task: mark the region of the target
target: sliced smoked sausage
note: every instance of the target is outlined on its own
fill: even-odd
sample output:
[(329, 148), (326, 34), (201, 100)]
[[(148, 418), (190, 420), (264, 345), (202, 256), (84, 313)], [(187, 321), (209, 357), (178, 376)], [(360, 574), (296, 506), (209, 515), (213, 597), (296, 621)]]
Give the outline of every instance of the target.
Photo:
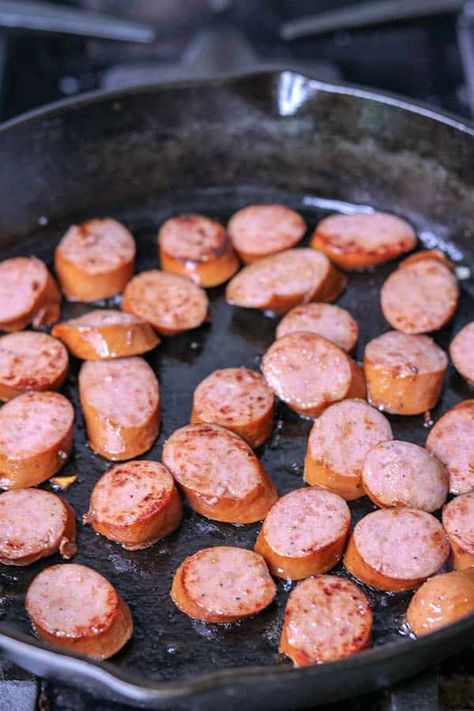
[(455, 571), (431, 577), (416, 592), (412, 598), (407, 610), (407, 621), (412, 631), (417, 637), (432, 632), (474, 612), (474, 575)]
[(277, 327), (276, 334), (277, 339), (289, 334), (302, 331), (315, 333), (325, 338), (347, 352), (351, 352), (354, 348), (358, 338), (358, 324), (346, 310), (334, 305), (322, 303), (309, 303), (297, 306), (285, 315)]
[(191, 424), (206, 423), (211, 423), (220, 425), (238, 434), (253, 448), (260, 446), (270, 435), (273, 427), (274, 396), (263, 377), (255, 371), (243, 368), (227, 368), (214, 371), (198, 385), (194, 393), (191, 420)]
[(191, 507), (202, 515), (214, 520), (232, 523), (253, 523), (264, 518), (277, 497), (275, 485), (248, 444), (235, 433), (216, 425), (199, 424), (184, 427), (175, 431), (165, 444), (163, 450), (163, 461), (183, 491)]
[(79, 376), (79, 390), (81, 405), (86, 423), (89, 443), (94, 451), (110, 460), (126, 460), (140, 455), (150, 449), (159, 432), (160, 420), (160, 399), (159, 386), (155, 374), (143, 358), (136, 357), (104, 361), (90, 361), (83, 363)]
[(68, 369), (68, 354), (62, 343), (49, 335), (42, 333), (30, 331), (21, 332), (8, 334), (0, 338), (0, 400), (9, 400), (23, 393), (30, 391), (57, 390), (64, 383)]
[(34, 630), (42, 640), (70, 651), (100, 660), (109, 658), (119, 651), (131, 637), (133, 630), (132, 617), (128, 606), (107, 579), (87, 566), (75, 564), (63, 564), (48, 567), (35, 577), (27, 591), (25, 605)]
[(445, 352), (435, 344), (433, 340), (427, 336), (406, 334), (395, 331), (390, 331), (368, 342), (364, 356), (364, 371), (367, 383), (368, 398), (372, 405), (391, 414), (410, 415), (421, 414), (430, 410), (437, 404), (441, 393), (448, 362)]
[(292, 491), (281, 498), (272, 506), (264, 522), (256, 542), (255, 550), (264, 557), (271, 572), (278, 577), (299, 580), (319, 573), (323, 573), (334, 567), (341, 558), (349, 530), (351, 518), (350, 510), (344, 499), (331, 492), (312, 488), (303, 488)]
[(23, 394), (6, 403), (0, 410), (0, 488), (9, 489), (35, 486), (54, 475), (64, 464), (68, 458), (72, 448), (74, 412), (71, 404), (64, 396), (55, 392), (46, 391)]
[(173, 601), (180, 611), (193, 618), (213, 623), (230, 623), (259, 613), (273, 601), (276, 593), (276, 587), (269, 573), (264, 560), (259, 554), (242, 548), (225, 546), (217, 546), (201, 550), (185, 559), (176, 572), (172, 583), (171, 594)]
[(450, 479), (450, 492), (454, 494), (465, 494), (474, 490), (474, 398), (459, 403), (444, 414), (431, 429), (426, 442), (426, 447), (447, 467)]
[(131, 550), (147, 548), (175, 530), (180, 523), (182, 512), (181, 501), (172, 476), (162, 464), (153, 461), (137, 460), (117, 465), (108, 470), (99, 480), (93, 489), (88, 512), (83, 518), (84, 523), (90, 523), (95, 531)]
[(344, 558), (344, 565), (353, 576), (370, 586), (382, 590), (395, 592), (415, 588), (427, 578), (436, 573), (446, 561), (449, 555), (449, 544), (441, 524), (428, 512), (407, 508), (395, 508), (375, 511), (365, 516), (357, 523), (351, 536)]
[(9, 332), (21, 330), (32, 323), (35, 327), (52, 324), (59, 319), (61, 294), (55, 281), (42, 261), (34, 257), (17, 257), (0, 262), (0, 329)]
[(452, 341), (449, 348), (451, 358), (456, 369), (465, 380), (470, 384), (474, 384), (474, 320), (462, 328), (456, 335)]
[(309, 578), (299, 583), (289, 596), (284, 615), (284, 622), (279, 649), (280, 653), (289, 657), (297, 667), (339, 660), (370, 647), (372, 635), (372, 614), (369, 602), (363, 591), (350, 581), (336, 576), (322, 575)]
[(450, 543), (452, 552), (453, 565), (456, 570), (471, 570), (474, 574), (474, 493), (471, 493), (456, 497), (444, 507), (442, 517), (442, 522)]
[(122, 292), (133, 275), (136, 247), (133, 236), (121, 223), (109, 218), (91, 220), (70, 227), (57, 246), (55, 253), (55, 268), (65, 297), (71, 301), (91, 302), (113, 296)]

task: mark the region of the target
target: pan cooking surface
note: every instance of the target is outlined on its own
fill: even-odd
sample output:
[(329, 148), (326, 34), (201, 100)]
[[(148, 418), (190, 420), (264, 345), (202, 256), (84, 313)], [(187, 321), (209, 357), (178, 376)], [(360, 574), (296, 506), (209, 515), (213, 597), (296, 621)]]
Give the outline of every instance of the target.
[[(284, 607), (293, 584), (279, 580), (276, 601), (258, 617), (223, 627), (191, 620), (177, 610), (168, 596), (174, 571), (185, 557), (204, 547), (224, 544), (252, 548), (260, 525), (237, 526), (206, 520), (185, 506), (182, 524), (176, 532), (147, 550), (131, 552), (93, 533), (89, 526), (78, 526), (78, 553), (73, 562), (87, 564), (109, 578), (132, 608), (135, 627), (133, 638), (112, 661), (121, 668), (151, 680), (173, 680), (225, 668), (255, 665), (291, 664), (277, 652)], [(159, 439), (144, 458), (160, 460), (163, 443), (176, 428), (189, 423), (193, 390), (204, 377), (217, 368), (243, 366), (258, 369), (261, 356), (274, 339), (277, 320), (259, 312), (226, 305), (223, 286), (209, 291), (212, 323), (194, 331), (163, 340), (161, 346), (146, 357), (160, 380), (163, 424)], [(165, 219), (181, 211), (196, 211), (226, 222), (234, 210), (246, 204), (280, 201), (302, 212), (311, 231), (318, 221), (331, 212), (348, 209), (349, 205), (245, 186), (231, 192), (215, 190), (189, 192), (141, 208), (112, 210), (110, 215), (124, 222), (136, 237), (138, 249), (136, 271), (157, 268), (156, 231)], [(272, 438), (257, 452), (277, 486), (280, 495), (302, 486), (303, 460), (311, 422), (300, 418), (279, 402)], [(77, 481), (63, 495), (73, 506), (79, 519), (87, 510), (90, 493), (99, 476), (113, 464), (89, 451), (82, 414), (78, 405), (77, 378), (80, 362), (72, 359), (70, 375), (62, 391), (77, 408), (74, 454), (60, 474), (77, 474)], [(396, 264), (390, 263), (367, 272), (350, 274), (348, 289), (336, 303), (349, 310), (359, 323), (360, 335), (356, 353), (357, 360), (362, 360), (365, 342), (389, 329), (379, 309), (379, 288)], [(58, 554), (25, 568), (0, 567), (0, 620), (32, 633), (22, 602), (30, 581), (46, 566), (60, 562)], [(411, 593), (380, 593), (364, 587), (374, 610), (374, 645), (398, 639), (402, 645), (411, 643), (402, 633), (403, 618)], [(0, 259), (21, 254), (35, 254), (52, 266), (54, 248), (67, 225), (42, 225), (35, 234), (11, 251), (0, 253)], [(458, 401), (474, 394), (450, 365), (441, 402), (431, 414), (434, 420)], [(428, 432), (423, 416), (403, 418), (389, 415), (395, 437), (424, 445)], [(434, 337), (438, 344), (446, 350), (452, 337), (473, 315), (473, 303), (461, 280), (462, 296), (455, 320)], [(353, 525), (365, 514), (377, 508), (366, 498), (350, 503)], [(63, 303), (63, 319), (82, 314), (91, 306)], [(460, 276), (468, 277), (468, 270), (459, 253), (461, 269)], [(341, 564), (331, 573), (346, 576)], [(117, 299), (99, 305), (118, 305)], [(451, 254), (459, 252), (451, 244)], [(85, 213), (80, 220), (94, 216)], [(425, 226), (417, 223), (419, 232)]]

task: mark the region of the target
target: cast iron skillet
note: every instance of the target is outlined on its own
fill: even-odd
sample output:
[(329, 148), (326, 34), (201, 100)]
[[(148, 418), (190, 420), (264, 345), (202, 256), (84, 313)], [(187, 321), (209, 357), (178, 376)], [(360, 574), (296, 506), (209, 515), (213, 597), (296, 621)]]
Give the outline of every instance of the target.
[[(138, 270), (156, 266), (155, 228), (168, 216), (184, 210), (202, 211), (225, 221), (233, 210), (247, 203), (280, 200), (302, 211), (311, 227), (328, 211), (379, 208), (395, 212), (414, 222), (425, 245), (442, 247), (457, 263), (463, 295), (456, 320), (435, 337), (445, 349), (453, 333), (472, 317), (472, 284), (467, 277), (474, 260), (474, 129), (456, 120), (404, 102), (359, 89), (323, 84), (291, 71), (268, 72), (200, 83), (95, 95), (64, 103), (7, 124), (0, 133), (0, 257), (34, 253), (51, 263), (55, 244), (70, 221), (108, 214), (124, 221), (138, 238)], [(32, 672), (78, 686), (103, 697), (155, 708), (289, 709), (309, 706), (392, 684), (459, 650), (472, 636), (474, 616), (416, 642), (401, 633), (408, 594), (383, 594), (367, 590), (375, 611), (374, 648), (353, 658), (330, 664), (295, 670), (277, 652), (282, 613), (290, 585), (280, 582), (276, 603), (256, 618), (226, 628), (191, 621), (174, 608), (168, 593), (173, 572), (182, 559), (203, 546), (225, 543), (252, 547), (258, 527), (215, 524), (187, 510), (179, 531), (149, 550), (129, 553), (80, 526), (78, 562), (89, 564), (111, 579), (131, 606), (135, 622), (134, 638), (112, 662), (99, 664), (53, 650), (33, 639), (23, 609), (24, 592), (30, 581), (43, 567), (59, 561), (53, 557), (25, 569), (1, 568), (0, 652)], [(159, 458), (163, 441), (175, 428), (188, 422), (193, 387), (216, 367), (243, 365), (254, 367), (273, 338), (275, 321), (261, 313), (230, 308), (223, 299), (223, 288), (210, 291), (212, 324), (168, 340), (148, 358), (161, 380), (164, 424), (160, 438), (147, 457)], [(302, 485), (302, 463), (310, 424), (279, 406), (273, 439), (259, 452), (282, 493)], [(379, 310), (378, 289), (394, 264), (351, 276), (349, 288), (339, 302), (354, 313), (361, 327), (358, 358), (366, 340), (388, 329)], [(78, 409), (75, 451), (64, 472), (78, 474), (78, 481), (64, 494), (80, 515), (86, 511), (91, 487), (109, 464), (87, 450), (83, 422)], [(395, 436), (424, 444), (427, 433), (422, 417), (391, 418)], [(473, 393), (451, 369), (441, 402), (432, 417)], [(77, 362), (63, 391), (77, 405)], [(354, 522), (373, 507), (366, 498), (352, 504)], [(85, 307), (64, 305), (64, 316), (80, 313)], [(341, 565), (334, 574), (345, 575)]]

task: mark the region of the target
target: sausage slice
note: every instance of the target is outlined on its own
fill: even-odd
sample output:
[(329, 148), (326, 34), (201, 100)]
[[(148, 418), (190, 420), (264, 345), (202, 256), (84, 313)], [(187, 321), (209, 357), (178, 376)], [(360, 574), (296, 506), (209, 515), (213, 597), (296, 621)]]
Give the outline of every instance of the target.
[(266, 381), (279, 398), (298, 414), (309, 417), (316, 417), (329, 405), (345, 398), (366, 396), (365, 382), (361, 369), (347, 354), (335, 345), (319, 335), (308, 332), (295, 332), (280, 338), (272, 344), (263, 357), (261, 366)]
[(360, 498), (364, 494), (361, 478), (363, 462), (368, 452), (379, 443), (393, 439), (390, 423), (382, 414), (362, 400), (349, 399), (332, 405), (315, 421), (309, 436), (304, 467), (304, 478), (307, 483), (328, 489), (348, 500)]
[(432, 632), (474, 612), (474, 576), (457, 571), (435, 576), (426, 581), (416, 592), (412, 598), (407, 610), (407, 621), (411, 629), (417, 637)]
[(55, 253), (55, 268), (65, 297), (71, 301), (91, 302), (113, 296), (122, 292), (133, 275), (136, 248), (133, 236), (121, 223), (109, 218), (91, 220), (70, 227), (57, 246)]
[(17, 257), (0, 262), (0, 329), (9, 332), (21, 330), (32, 323), (35, 327), (52, 324), (59, 319), (61, 294), (55, 281), (42, 261), (34, 257)]
[(55, 392), (46, 391), (23, 394), (6, 403), (0, 410), (0, 488), (13, 489), (38, 485), (59, 471), (69, 457), (72, 447), (74, 413), (72, 405), (64, 396)]
[(370, 647), (372, 634), (372, 614), (369, 602), (362, 590), (349, 580), (334, 576), (322, 575), (301, 581), (290, 594), (286, 607), (279, 651), (292, 659), (295, 666), (303, 666), (339, 660)]
[(451, 546), (453, 561), (453, 565), (456, 570), (470, 570), (474, 573), (474, 493), (456, 497), (444, 507), (442, 517), (443, 526), (448, 537)]
[(443, 464), (426, 450), (418, 445), (407, 442), (394, 440), (395, 441), (382, 442), (368, 452), (363, 463), (362, 474), (362, 485), (365, 492), (376, 505), (382, 507), (407, 507), (432, 512), (441, 508), (447, 498), (449, 486), (449, 476)]
[(311, 239), (311, 246), (325, 253), (332, 261), (345, 270), (352, 270), (363, 269), (393, 259), (415, 248), (417, 240), (415, 232), (408, 222), (398, 217), (384, 212), (375, 212), (370, 214), (359, 213), (347, 215), (335, 214), (323, 219), (317, 226)]
[(142, 354), (154, 348), (159, 344), (160, 340), (148, 322), (134, 315), (111, 309), (101, 309), (92, 311), (81, 316), (55, 325), (51, 334), (64, 342), (68, 349), (75, 357), (85, 360), (98, 360), (125, 357)]
[(450, 479), (450, 492), (454, 494), (463, 494), (474, 491), (474, 399), (469, 399), (458, 404), (446, 412), (433, 426), (426, 441), (426, 447), (447, 467)]
[(200, 514), (214, 520), (232, 523), (253, 523), (263, 519), (277, 497), (275, 485), (247, 443), (236, 434), (217, 425), (199, 424), (184, 427), (175, 431), (165, 444), (163, 450), (163, 462), (168, 468), (183, 491), (191, 507)]
[(198, 385), (194, 393), (191, 424), (208, 423), (218, 424), (230, 430), (241, 436), (253, 448), (260, 446), (271, 434), (273, 423), (274, 396), (263, 377), (254, 371), (246, 368), (228, 368), (214, 371)]
[(97, 453), (110, 460), (126, 460), (140, 455), (150, 449), (159, 432), (160, 420), (160, 402), (159, 385), (154, 373), (145, 360), (139, 357), (132, 357), (107, 361), (90, 361), (83, 363), (79, 376), (79, 391), (81, 404), (87, 428), (87, 432), (90, 446)]
[(273, 601), (276, 593), (276, 587), (269, 573), (263, 558), (255, 552), (237, 547), (218, 546), (201, 550), (185, 559), (176, 572), (172, 583), (171, 594), (173, 601), (180, 611), (193, 618), (213, 623), (230, 623), (259, 613)]
[(441, 394), (448, 361), (446, 354), (432, 339), (427, 336), (405, 334), (395, 331), (390, 331), (368, 342), (364, 356), (364, 371), (367, 383), (369, 401), (376, 407), (393, 414), (414, 415), (426, 412), (436, 405)]
[(0, 563), (7, 565), (26, 566), (41, 558), (51, 555), (59, 550), (63, 558), (70, 559), (76, 552), (75, 538), (76, 528), (74, 512), (70, 505), (55, 494), (38, 489), (17, 489), (5, 492), (0, 495)]
[(474, 384), (474, 321), (472, 321), (458, 332), (450, 344), (450, 355), (456, 369), (469, 384)]
[(83, 518), (84, 523), (90, 523), (95, 531), (131, 550), (147, 548), (175, 530), (180, 523), (182, 512), (181, 501), (172, 476), (166, 468), (158, 462), (139, 460), (117, 465), (108, 470), (99, 480), (92, 491), (89, 510)]
[(395, 508), (375, 511), (365, 516), (357, 523), (351, 536), (343, 561), (346, 568), (353, 576), (370, 586), (381, 590), (397, 592), (414, 588), (440, 569), (449, 556), (449, 544), (441, 524), (430, 514), (423, 511), (407, 508)]
[(451, 319), (456, 310), (459, 298), (459, 288), (456, 277), (446, 263), (428, 252), (425, 259), (420, 253), (415, 260), (406, 260), (390, 275), (383, 285), (381, 292), (381, 304), (384, 317), (394, 329), (411, 334), (420, 334), (439, 330)]
[(240, 257), (247, 264), (268, 256), (296, 246), (306, 231), (306, 225), (303, 219), (297, 212), (279, 204), (270, 204), (266, 205), (254, 205), (246, 207), (238, 211), (233, 215), (228, 224), (228, 231), (234, 246)]
[(166, 221), (159, 230), (158, 237), (158, 244), (161, 267), (164, 271), (186, 276), (201, 287), (214, 287), (227, 281), (239, 269), (239, 262), (225, 228), (217, 222), (201, 215), (193, 214), (175, 216)]
[(335, 566), (342, 556), (349, 529), (351, 518), (349, 507), (343, 499), (334, 493), (314, 488), (303, 488), (292, 491), (281, 498), (271, 507), (256, 541), (255, 550), (264, 557), (272, 574), (282, 578), (289, 578), (297, 580), (328, 571)]
[(64, 382), (68, 371), (68, 354), (61, 342), (46, 334), (31, 331), (8, 334), (0, 338), (0, 400), (9, 400), (25, 392), (31, 391), (58, 390)]
[(134, 314), (149, 322), (160, 334), (172, 335), (197, 328), (207, 320), (209, 304), (205, 291), (185, 277), (156, 270), (150, 270), (136, 275), (129, 283), (124, 294), (121, 307), (124, 311)]
[(99, 660), (111, 657), (122, 648), (131, 637), (133, 630), (133, 623), (129, 608), (109, 581), (97, 572), (87, 566), (75, 564), (64, 564), (48, 567), (35, 577), (27, 591), (25, 605), (34, 630), (41, 639), (56, 646)]
[(334, 301), (346, 286), (347, 279), (333, 267), (327, 257), (320, 252), (309, 249), (292, 249), (268, 257), (246, 267), (233, 277), (227, 287), (226, 296), (228, 303), (242, 307), (267, 310), (280, 314), (285, 313), (298, 304), (314, 301)]
[(310, 303), (294, 307), (280, 322), (276, 331), (276, 339), (280, 338), (291, 333), (304, 331), (315, 333), (325, 338), (347, 352), (351, 352), (354, 348), (358, 338), (358, 324), (346, 310), (334, 305), (319, 303)]

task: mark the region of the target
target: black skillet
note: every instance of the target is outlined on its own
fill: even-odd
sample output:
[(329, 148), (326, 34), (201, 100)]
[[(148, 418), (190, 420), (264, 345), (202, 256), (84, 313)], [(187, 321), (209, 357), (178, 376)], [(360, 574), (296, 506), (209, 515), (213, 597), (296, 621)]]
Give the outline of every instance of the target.
[[(222, 80), (94, 95), (67, 102), (11, 122), (0, 129), (0, 258), (20, 254), (35, 254), (51, 263), (55, 245), (69, 222), (106, 214), (124, 221), (138, 238), (138, 271), (156, 266), (155, 229), (165, 218), (180, 211), (199, 211), (226, 221), (232, 211), (248, 203), (279, 200), (301, 211), (311, 227), (326, 213), (374, 207), (395, 212), (414, 222), (424, 245), (441, 247), (457, 264), (463, 295), (455, 320), (435, 338), (445, 349), (453, 333), (472, 317), (472, 290), (469, 267), (474, 264), (474, 128), (450, 117), (395, 99), (359, 89), (323, 84), (291, 71), (267, 71)], [(173, 571), (184, 557), (202, 547), (221, 543), (252, 546), (258, 526), (238, 527), (210, 522), (187, 510), (179, 531), (150, 549), (129, 553), (80, 526), (78, 562), (89, 564), (111, 580), (131, 605), (136, 625), (133, 639), (112, 662), (99, 664), (59, 652), (34, 640), (23, 610), (23, 596), (28, 583), (43, 567), (59, 561), (55, 557), (24, 569), (3, 568), (0, 572), (0, 653), (34, 673), (80, 687), (98, 696), (156, 708), (297, 709), (390, 685), (458, 651), (473, 638), (474, 616), (415, 642), (404, 634), (403, 619), (409, 594), (382, 594), (368, 590), (375, 614), (374, 648), (345, 661), (296, 670), (277, 653), (282, 614), (290, 585), (280, 582), (276, 603), (256, 618), (226, 628), (194, 622), (174, 609), (168, 594)], [(260, 313), (230, 308), (223, 299), (223, 288), (210, 291), (212, 324), (166, 341), (149, 359), (161, 380), (164, 421), (163, 431), (148, 457), (159, 458), (165, 437), (188, 421), (193, 387), (216, 367), (243, 365), (257, 368), (260, 357), (273, 338), (276, 321)], [(273, 438), (259, 453), (282, 493), (302, 485), (302, 464), (309, 424), (279, 405)], [(378, 291), (394, 264), (351, 275), (349, 287), (338, 303), (350, 309), (360, 323), (359, 360), (366, 340), (388, 329), (380, 313)], [(86, 510), (90, 489), (109, 463), (88, 451), (81, 414), (78, 409), (74, 456), (63, 471), (78, 474), (77, 482), (64, 494), (80, 515)], [(473, 394), (451, 368), (440, 404), (432, 414), (434, 419), (455, 403)], [(423, 444), (428, 433), (422, 417), (391, 418), (395, 436)], [(77, 362), (63, 392), (77, 404)], [(373, 508), (366, 498), (352, 504), (354, 521)], [(65, 317), (85, 310), (83, 306), (64, 305)], [(341, 565), (334, 574), (345, 575)]]

